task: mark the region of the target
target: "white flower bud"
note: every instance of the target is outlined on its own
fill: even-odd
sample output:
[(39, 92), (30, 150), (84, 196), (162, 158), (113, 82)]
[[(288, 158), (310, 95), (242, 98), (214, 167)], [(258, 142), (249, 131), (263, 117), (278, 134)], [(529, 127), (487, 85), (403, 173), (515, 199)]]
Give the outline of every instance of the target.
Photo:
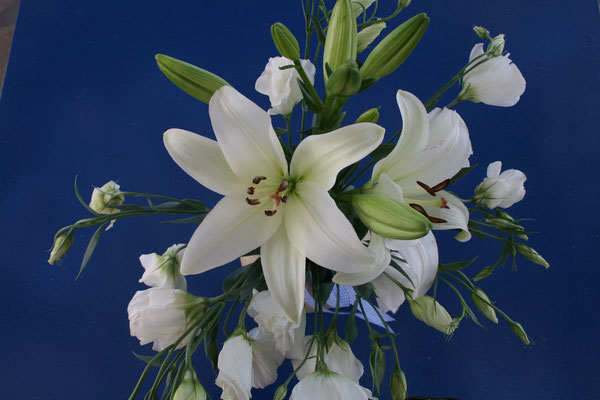
[(494, 56), (501, 56), (504, 49), (505, 43), (505, 36), (504, 34), (500, 34), (491, 39), (491, 41), (488, 45), (487, 50), (486, 52)]
[[(199, 304), (199, 298), (179, 289), (158, 287), (136, 292), (129, 304), (127, 309), (130, 323), (130, 330), (131, 336), (136, 336), (142, 345), (153, 342), (153, 350), (160, 351), (177, 341), (184, 333), (188, 327), (187, 311), (193, 306)], [(189, 335), (178, 344), (177, 348), (182, 348), (189, 342)]]
[[(469, 71), (463, 76), (463, 88), (458, 97), (462, 100), (469, 100), (475, 102), (482, 102), (489, 105), (505, 107), (509, 107), (516, 104), (525, 90), (526, 84), (525, 80), (517, 66), (513, 64), (508, 54), (492, 57), (474, 68), (471, 66)], [(484, 54), (482, 43), (477, 43), (471, 51), (470, 60), (471, 60)], [(474, 65), (486, 59), (482, 57), (476, 61)]]
[(414, 316), (426, 324), (448, 335), (452, 334), (456, 327), (452, 318), (443, 306), (442, 306), (433, 298), (429, 296), (423, 296), (413, 301), (409, 296), (408, 298), (411, 310)]
[[(294, 68), (280, 70), (280, 67), (295, 64), (292, 60), (282, 57), (274, 57), (269, 59), (264, 71), (256, 82), (255, 89), (260, 93), (268, 96), (272, 107), (267, 112), (272, 115), (281, 114), (285, 116), (291, 114), (294, 107), (298, 102), (302, 100), (302, 94), (297, 81), (299, 74)], [(316, 70), (314, 65), (308, 60), (299, 60), (310, 81), (313, 83)]]
[(351, 4), (353, 9), (353, 11), (356, 17), (360, 16), (363, 12), (373, 4), (375, 0), (351, 0)]
[(223, 345), (218, 357), (218, 366), (219, 372), (216, 381), (216, 385), (222, 388), (223, 392), (221, 398), (227, 400), (247, 400), (251, 398), (251, 392), (253, 377), (253, 370), (252, 366), (253, 360), (252, 347), (251, 342), (241, 335), (237, 335), (229, 338)]
[(151, 287), (166, 287), (186, 290), (187, 286), (185, 278), (180, 272), (180, 265), (184, 250), (183, 251), (184, 244), (177, 244), (168, 248), (162, 256), (155, 253), (141, 255), (139, 259), (145, 271), (139, 282), (147, 285)]
[(316, 371), (303, 378), (294, 388), (289, 400), (369, 400), (368, 392), (363, 389), (359, 384), (339, 374), (329, 371)]
[(386, 28), (385, 22), (378, 22), (367, 26), (361, 30), (358, 34), (357, 53), (360, 53), (366, 49), (380, 34), (382, 30)]
[(475, 293), (471, 293), (471, 297), (475, 305), (488, 319), (497, 324), (498, 323), (498, 319), (494, 309), (490, 306), (491, 302), (488, 296), (479, 288), (475, 288)]
[(119, 189), (120, 189), (120, 185), (111, 180), (99, 188), (94, 188), (89, 205), (90, 208), (100, 214), (111, 214), (119, 212), (120, 210), (112, 207), (121, 205), (124, 201), (124, 197)]
[(475, 192), (474, 199), (478, 202), (492, 209), (498, 207), (507, 208), (520, 201), (524, 198), (525, 194), (524, 182), (526, 181), (526, 176), (523, 172), (514, 169), (510, 169), (500, 173), (502, 166), (501, 161), (497, 161), (490, 164), (487, 169), (487, 177), (476, 187)]
[(177, 388), (173, 397), (173, 400), (207, 400), (207, 394), (204, 388), (199, 381), (196, 374), (194, 370), (190, 368), (187, 368), (183, 379)]
[(64, 256), (68, 251), (72, 245), (73, 241), (73, 236), (70, 234), (61, 234), (55, 238), (54, 242), (49, 259), (48, 258), (48, 263), (52, 265), (56, 263), (61, 261)]

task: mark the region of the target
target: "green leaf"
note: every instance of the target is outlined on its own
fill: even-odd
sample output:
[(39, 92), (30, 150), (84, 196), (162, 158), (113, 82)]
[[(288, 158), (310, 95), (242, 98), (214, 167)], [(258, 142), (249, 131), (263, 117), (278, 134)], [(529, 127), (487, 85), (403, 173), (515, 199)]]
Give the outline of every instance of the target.
[(155, 366), (159, 367), (163, 364), (164, 360), (159, 357), (155, 359), (155, 356), (150, 356), (140, 355), (132, 351), (133, 355), (137, 358), (143, 361), (151, 366)]
[(359, 298), (357, 297), (354, 303), (346, 324), (345, 329), (345, 341), (350, 344), (356, 339), (358, 335), (358, 331), (355, 317), (358, 305)]
[(496, 267), (497, 266), (489, 266), (484, 268), (472, 279), (475, 281), (479, 281), (490, 276), (494, 271)]
[(286, 134), (287, 134), (287, 130), (283, 128), (277, 127), (274, 128), (274, 129), (277, 135), (278, 136), (282, 136)]
[(193, 223), (194, 224), (199, 224), (202, 222), (206, 215), (197, 215), (199, 216), (195, 216), (178, 219), (173, 220), (161, 221), (162, 223), (183, 224)]
[(326, 38), (326, 35), (323, 30), (317, 19), (312, 15), (310, 15), (310, 17), (312, 21), (312, 25), (314, 28), (318, 39), (322, 47), (323, 46), (325, 45)]
[(472, 264), (473, 262), (477, 260), (478, 256), (475, 257), (469, 260), (454, 262), (446, 264), (439, 264), (440, 269), (449, 270), (460, 270), (465, 268)]
[(372, 152), (368, 155), (374, 159), (374, 161), (378, 161), (384, 158), (391, 153), (391, 152), (395, 146), (395, 144), (382, 144), (379, 146)]
[(89, 207), (89, 206), (83, 199), (78, 189), (78, 183), (77, 185), (78, 178), (77, 174), (75, 177), (74, 184), (74, 188), (76, 195), (77, 198), (84, 208), (88, 210), (91, 213), (97, 216), (101, 215), (95, 211)]
[(186, 198), (187, 199), (183, 199), (182, 201), (188, 204), (190, 204), (197, 207), (199, 209), (206, 210), (208, 209), (204, 203), (198, 200), (194, 199), (190, 199)]
[(461, 168), (461, 170), (453, 176), (450, 180), (450, 185), (454, 184), (456, 182), (473, 170), (477, 165), (478, 164), (475, 165)]
[(370, 366), (373, 383), (377, 393), (380, 393), (381, 384), (385, 373), (386, 363), (386, 359), (384, 351), (382, 349), (378, 339), (374, 339), (372, 347), (373, 349), (370, 355)]
[(104, 231), (104, 227), (109, 223), (106, 222), (99, 226), (89, 242), (83, 257), (81, 266), (78, 274), (75, 279), (76, 281), (80, 277), (83, 271), (87, 265), (97, 245), (101, 235)]
[(214, 371), (216, 374), (217, 368), (218, 357), (219, 351), (217, 342), (218, 328), (218, 320), (207, 333), (204, 339), (204, 347), (205, 353), (207, 357), (211, 362)]
[(320, 109), (314, 101), (308, 90), (305, 86), (301, 79), (298, 78), (297, 81), (305, 102), (308, 107), (312, 112), (316, 114), (320, 113)]

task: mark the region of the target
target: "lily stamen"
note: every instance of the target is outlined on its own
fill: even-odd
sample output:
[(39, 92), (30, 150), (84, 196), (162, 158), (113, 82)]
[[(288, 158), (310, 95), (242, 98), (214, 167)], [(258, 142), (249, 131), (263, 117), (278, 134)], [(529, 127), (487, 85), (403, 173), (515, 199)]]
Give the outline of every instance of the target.
[(251, 205), (256, 205), (260, 204), (260, 200), (256, 199), (252, 199), (247, 197), (246, 199), (245, 199), (248, 204)]
[(253, 178), (252, 182), (257, 185), (263, 180), (265, 180), (268, 178), (265, 176), (257, 176)]

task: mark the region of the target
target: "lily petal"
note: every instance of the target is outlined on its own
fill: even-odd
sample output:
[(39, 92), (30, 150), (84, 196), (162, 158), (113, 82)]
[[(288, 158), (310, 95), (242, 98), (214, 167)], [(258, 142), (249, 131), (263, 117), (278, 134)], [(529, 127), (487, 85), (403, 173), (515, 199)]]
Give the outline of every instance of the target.
[(175, 162), (180, 167), (189, 175), (205, 187), (220, 194), (225, 195), (242, 187), (244, 184), (234, 173), (229, 166), (217, 142), (197, 134), (187, 131), (179, 129), (170, 129), (164, 133), (163, 139), (166, 149)]
[(326, 268), (336, 271), (355, 273), (369, 268), (371, 264), (375, 262), (376, 256), (362, 244), (349, 221), (337, 207), (335, 202), (321, 186), (312, 182), (298, 182), (296, 186), (294, 195), (289, 198), (286, 205), (285, 218), (285, 224), (289, 239), (312, 261)]
[(389, 266), (391, 258), (390, 252), (386, 246), (386, 239), (381, 236), (371, 232), (369, 248), (377, 257), (376, 262), (370, 265), (362, 271), (358, 273), (348, 273), (340, 272), (336, 273), (332, 280), (336, 283), (347, 286), (356, 286), (368, 283), (369, 282), (376, 278)]
[(282, 177), (287, 171), (287, 163), (280, 143), (272, 127), (270, 115), (230, 86), (222, 86), (211, 98), (209, 105), (209, 113), (215, 135), (226, 160), (234, 173), (244, 181), (249, 183), (255, 176)]
[(188, 244), (183, 257), (181, 267), (181, 273), (185, 275), (201, 273), (232, 261), (263, 244), (276, 232), (282, 222), (281, 212), (271, 216), (266, 216), (264, 210), (270, 204), (248, 205), (242, 193), (229, 195), (220, 200), (209, 213), (194, 233)]
[[(462, 231), (455, 236), (456, 239), (462, 242), (470, 241), (471, 235), (468, 229), (469, 215), (469, 210), (459, 198), (449, 192), (441, 191), (437, 193), (437, 198), (443, 198), (447, 203), (447, 208), (442, 208), (435, 206), (430, 206), (423, 204), (424, 209), (430, 216), (446, 220), (448, 222), (442, 223), (434, 223), (432, 230), (440, 230), (461, 229)], [(430, 200), (432, 197), (427, 194), (422, 194), (421, 196), (412, 198), (419, 198), (425, 200)], [(407, 198), (405, 202), (410, 202)]]
[(285, 225), (281, 224), (279, 228), (275, 233), (266, 243), (261, 246), (261, 260), (263, 272), (268, 289), (273, 297), (281, 307), (289, 319), (295, 323), (300, 322), (304, 305), (305, 273), (305, 257), (303, 253), (297, 249), (289, 239), (286, 230)]
[(385, 129), (375, 124), (369, 123), (359, 123), (344, 127), (323, 135), (313, 135), (303, 140), (296, 149), (290, 165), (290, 175), (292, 179), (299, 178), (320, 184), (325, 190), (329, 190), (335, 183), (336, 177), (341, 169), (358, 161), (365, 157), (375, 149), (383, 140)]

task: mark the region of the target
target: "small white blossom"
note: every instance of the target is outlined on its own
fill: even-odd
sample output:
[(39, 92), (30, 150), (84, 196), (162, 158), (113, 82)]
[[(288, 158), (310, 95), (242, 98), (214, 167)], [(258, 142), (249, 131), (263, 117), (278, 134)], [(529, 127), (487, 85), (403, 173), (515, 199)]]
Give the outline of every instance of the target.
[(226, 400), (247, 400), (251, 398), (251, 392), (253, 377), (253, 355), (251, 342), (242, 335), (237, 335), (229, 338), (223, 345), (218, 357), (218, 366), (219, 372), (216, 381), (216, 385), (223, 389), (221, 399)]
[(526, 179), (526, 175), (521, 171), (513, 169), (506, 170), (500, 173), (502, 166), (501, 161), (497, 161), (490, 164), (487, 169), (487, 177), (476, 187), (474, 199), (480, 203), (492, 209), (498, 207), (507, 208), (520, 201), (524, 198), (526, 192), (524, 186)]
[(357, 383), (344, 376), (331, 371), (316, 371), (303, 378), (294, 388), (290, 396), (290, 400), (369, 400), (369, 392), (365, 390)]
[(139, 282), (147, 285), (151, 287), (167, 287), (186, 290), (187, 286), (184, 276), (180, 273), (179, 269), (184, 250), (185, 244), (177, 244), (168, 248), (162, 256), (155, 253), (141, 255), (139, 259), (142, 266), (145, 270)]
[[(325, 363), (328, 369), (336, 373), (340, 374), (354, 382), (358, 383), (360, 378), (364, 372), (364, 368), (361, 362), (356, 358), (348, 344), (339, 338), (335, 339), (331, 346), (327, 351), (324, 358)], [(306, 336), (305, 343), (304, 352), (300, 358), (291, 360), (294, 369), (298, 368), (303, 361), (305, 357), (307, 358), (303, 365), (296, 373), (296, 377), (301, 380), (316, 370), (317, 341), (312, 341), (312, 347), (310, 343), (311, 336)], [(310, 351), (310, 354), (306, 354)]]

